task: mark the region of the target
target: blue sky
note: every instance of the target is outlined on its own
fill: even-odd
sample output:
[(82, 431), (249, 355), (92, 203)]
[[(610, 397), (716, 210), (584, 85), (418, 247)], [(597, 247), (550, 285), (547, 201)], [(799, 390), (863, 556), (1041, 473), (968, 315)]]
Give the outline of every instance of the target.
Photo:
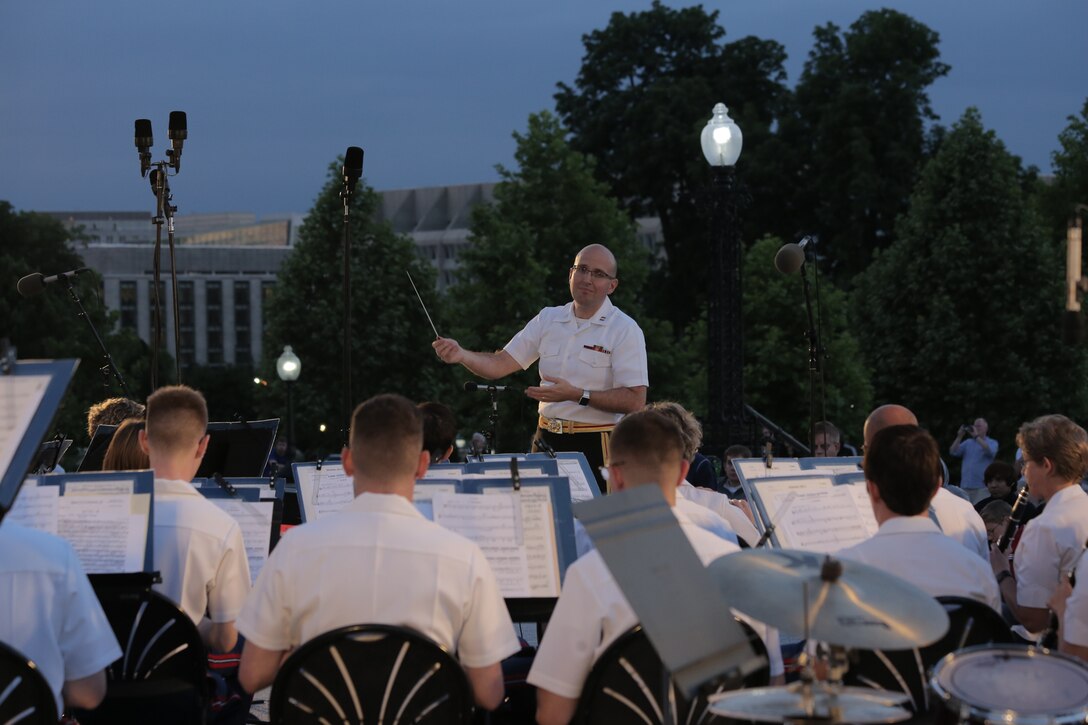
[[(324, 181), (327, 164), (350, 144), (365, 148), (365, 179), (378, 189), (493, 181), (495, 164), (512, 164), (512, 131), (524, 129), (529, 113), (552, 108), (556, 82), (572, 82), (581, 63), (583, 34), (606, 25), (611, 12), (647, 9), (650, 1), (514, 0), (194, 0), (184, 3), (65, 0), (1, 0), (0, 15), (0, 197), (23, 210), (151, 210), (154, 203), (133, 147), (133, 119), (150, 117), (155, 130), (155, 160), (164, 158), (169, 111), (187, 111), (189, 130), (180, 176), (171, 183), (180, 214), (226, 211), (306, 212)], [(795, 82), (810, 48), (813, 27), (831, 21), (845, 28), (865, 10), (888, 6), (908, 13), (940, 33), (942, 58), (953, 70), (931, 88), (931, 100), (943, 123), (951, 124), (972, 104), (1014, 153), (1047, 172), (1059, 133), (1088, 97), (1088, 1), (924, 0), (879, 3), (860, 0), (717, 0), (703, 5), (717, 11), (731, 41), (749, 34), (780, 41), (788, 52), (789, 83)]]

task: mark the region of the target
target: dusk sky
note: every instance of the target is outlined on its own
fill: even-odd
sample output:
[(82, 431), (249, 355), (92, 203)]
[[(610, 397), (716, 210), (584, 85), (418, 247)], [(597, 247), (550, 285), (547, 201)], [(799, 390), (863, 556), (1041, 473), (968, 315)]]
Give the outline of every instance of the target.
[[(648, 9), (651, 1), (393, 0), (193, 0), (184, 3), (66, 0), (1, 0), (0, 11), (0, 197), (25, 210), (154, 210), (148, 181), (141, 179), (133, 137), (133, 119), (147, 117), (154, 123), (154, 160), (165, 158), (169, 111), (187, 111), (189, 131), (179, 176), (170, 182), (180, 214), (239, 211), (267, 214), (307, 211), (324, 182), (327, 165), (350, 144), (366, 149), (364, 179), (379, 190), (497, 180), (495, 164), (512, 165), (513, 131), (525, 129), (528, 114), (553, 107), (557, 81), (573, 83), (583, 55), (581, 35), (606, 26), (611, 12)], [(859, 0), (720, 0), (703, 4), (718, 11), (729, 41), (750, 35), (778, 40), (788, 51), (789, 84), (795, 83), (812, 44), (812, 28), (830, 21), (845, 28), (865, 11), (891, 5), (939, 32), (941, 55), (952, 71), (930, 89), (931, 101), (943, 124), (951, 125), (972, 104), (1013, 153), (1048, 173), (1058, 134), (1088, 98), (1088, 0), (925, 0), (878, 3)], [(725, 93), (707, 100), (707, 118), (715, 101), (731, 102)]]

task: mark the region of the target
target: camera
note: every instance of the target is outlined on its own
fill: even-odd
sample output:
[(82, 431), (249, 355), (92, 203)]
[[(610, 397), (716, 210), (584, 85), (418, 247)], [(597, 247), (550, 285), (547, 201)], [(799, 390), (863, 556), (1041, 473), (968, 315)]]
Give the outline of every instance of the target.
[(960, 429), (961, 433), (974, 437), (974, 426), (971, 424), (966, 424), (962, 425)]

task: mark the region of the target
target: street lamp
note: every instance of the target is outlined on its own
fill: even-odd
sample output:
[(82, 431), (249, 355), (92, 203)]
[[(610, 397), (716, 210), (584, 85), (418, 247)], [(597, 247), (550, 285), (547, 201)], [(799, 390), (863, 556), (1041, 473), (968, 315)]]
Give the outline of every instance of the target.
[(292, 450), (294, 440), (293, 431), (292, 389), (292, 385), (299, 377), (301, 370), (301, 360), (294, 354), (291, 345), (286, 345), (276, 362), (277, 375), (286, 384), (287, 410), (287, 439), (288, 451)]
[(711, 273), (709, 280), (708, 338), (709, 356), (708, 376), (709, 398), (708, 421), (710, 445), (718, 452), (727, 444), (741, 442), (731, 438), (742, 434), (745, 419), (743, 407), (743, 370), (741, 257), (736, 199), (734, 166), (740, 155), (743, 143), (742, 131), (729, 116), (727, 106), (718, 102), (713, 108), (711, 117), (701, 133), (701, 149), (712, 170), (712, 182), (710, 195), (711, 215)]

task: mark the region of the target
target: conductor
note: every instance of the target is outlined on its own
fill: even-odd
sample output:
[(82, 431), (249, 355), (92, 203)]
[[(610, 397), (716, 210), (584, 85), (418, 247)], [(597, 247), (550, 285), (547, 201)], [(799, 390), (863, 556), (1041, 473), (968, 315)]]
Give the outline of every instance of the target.
[(581, 451), (601, 483), (600, 467), (607, 465), (609, 434), (622, 415), (639, 410), (645, 405), (648, 379), (644, 334), (634, 320), (611, 304), (609, 297), (619, 284), (615, 256), (605, 247), (595, 243), (579, 251), (568, 274), (572, 303), (543, 309), (500, 351), (492, 353), (466, 351), (453, 339), (439, 337), (432, 345), (440, 359), (451, 364), (459, 363), (479, 377), (492, 381), (526, 368), (539, 359), (540, 385), (526, 388), (525, 395), (538, 401), (539, 420), (533, 443), (542, 438), (556, 451)]

